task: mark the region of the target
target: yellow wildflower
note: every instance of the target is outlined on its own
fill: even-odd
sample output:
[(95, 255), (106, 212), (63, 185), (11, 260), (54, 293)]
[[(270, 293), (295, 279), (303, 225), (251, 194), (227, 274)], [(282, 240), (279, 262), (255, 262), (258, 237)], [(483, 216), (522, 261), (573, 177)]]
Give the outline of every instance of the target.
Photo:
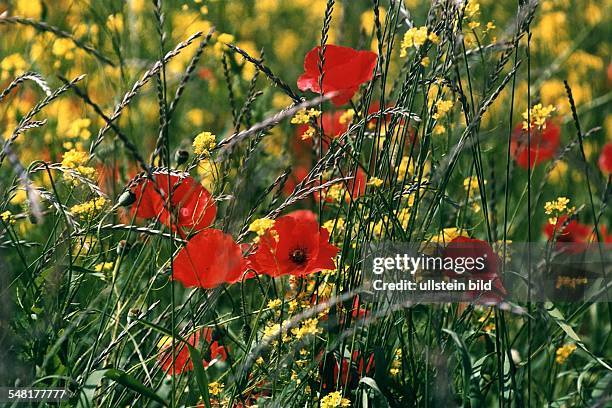
[(275, 220), (267, 218), (261, 218), (253, 221), (249, 226), (249, 231), (254, 232), (259, 236), (263, 236), (268, 230), (274, 226)]
[[(406, 57), (408, 49), (413, 47), (418, 49), (430, 38), (428, 35), (428, 30), (426, 26), (423, 26), (418, 28), (414, 27), (410, 28), (405, 34), (400, 45), (400, 57)], [(438, 37), (437, 36), (433, 37), (434, 36), (430, 37), (437, 41)]]
[(108, 16), (106, 23), (106, 25), (111, 31), (122, 32), (124, 27), (123, 22), (123, 18), (122, 14), (118, 13), (119, 14), (112, 14)]
[(307, 109), (309, 110), (303, 109), (298, 111), (291, 120), (292, 125), (293, 124), (307, 124), (309, 123), (311, 118), (317, 117), (321, 115), (321, 111), (317, 110), (313, 108)]
[(460, 229), (453, 227), (449, 228), (445, 228), (436, 236), (432, 237), (431, 242), (438, 243), (447, 243), (458, 237), (468, 237), (467, 233)]
[(354, 109), (348, 109), (344, 112), (343, 112), (339, 119), (339, 121), (341, 124), (345, 124), (349, 123), (353, 120), (355, 113)]
[(91, 120), (87, 118), (79, 118), (72, 122), (68, 131), (67, 136), (74, 138), (90, 139), (91, 133), (89, 130), (89, 126), (91, 125)]
[(546, 121), (556, 109), (553, 105), (544, 106), (541, 104), (535, 104), (532, 108), (525, 111), (522, 115), (524, 119), (523, 124), (523, 129), (526, 130), (530, 127), (528, 121), (531, 120), (531, 126), (535, 126), (540, 129), (546, 129)]
[(334, 229), (334, 225), (335, 227), (335, 231), (340, 232), (344, 230), (345, 226), (345, 221), (343, 218), (339, 218), (335, 220), (330, 220), (326, 221), (323, 225), (323, 228), (327, 229), (329, 231), (330, 235)]
[(320, 404), (320, 408), (341, 408), (350, 407), (350, 400), (342, 397), (342, 393), (339, 391), (335, 391), (328, 394), (321, 399)]
[(223, 384), (216, 381), (208, 383), (209, 394), (213, 396), (218, 396), (222, 393), (224, 386)]
[(559, 364), (564, 364), (569, 357), (576, 349), (576, 345), (572, 343), (570, 343), (561, 347), (556, 350), (556, 356), (555, 361)]
[(435, 112), (432, 116), (433, 120), (437, 120), (451, 110), (454, 104), (454, 102), (449, 100), (440, 100), (436, 102), (435, 107)]
[(235, 42), (235, 38), (233, 35), (226, 33), (220, 33), (217, 38), (217, 40), (213, 48), (215, 55), (220, 56), (222, 55), (226, 47), (226, 44)]
[(302, 141), (303, 140), (307, 140), (313, 138), (316, 132), (315, 128), (311, 127), (313, 126), (308, 126), (308, 127), (301, 136)]
[[(61, 164), (65, 168), (72, 169), (78, 172), (83, 176), (90, 179), (94, 178), (96, 174), (96, 170), (93, 168), (86, 165), (89, 159), (89, 155), (85, 152), (81, 150), (72, 149), (64, 153)], [(73, 181), (73, 177), (68, 174), (64, 174), (64, 179), (68, 181)]]
[(97, 215), (105, 205), (107, 201), (104, 197), (98, 197), (94, 199), (81, 204), (78, 204), (71, 207), (70, 212), (75, 215), (79, 216), (83, 218), (91, 218)]
[(105, 271), (109, 271), (113, 269), (114, 263), (115, 262), (101, 262), (103, 263), (99, 263), (94, 266), (94, 271), (99, 272)]
[(202, 132), (196, 136), (193, 143), (194, 153), (197, 155), (202, 155), (207, 156), (210, 152), (216, 145), (216, 136), (210, 132)]
[(268, 308), (272, 309), (276, 309), (280, 307), (282, 304), (282, 300), (277, 298), (277, 299), (270, 300), (267, 304)]
[(1, 218), (3, 222), (7, 224), (14, 224), (15, 222), (15, 220), (11, 212), (7, 210), (7, 211), (2, 212), (0, 215), (0, 220)]
[(292, 329), (292, 333), (298, 340), (306, 336), (311, 334), (315, 335), (321, 331), (321, 329), (317, 327), (318, 323), (318, 319), (314, 318), (311, 318), (304, 321), (304, 322), (300, 327)]
[(367, 183), (368, 186), (373, 186), (371, 187), (377, 188), (383, 185), (384, 181), (382, 179), (375, 177), (371, 177), (369, 181)]

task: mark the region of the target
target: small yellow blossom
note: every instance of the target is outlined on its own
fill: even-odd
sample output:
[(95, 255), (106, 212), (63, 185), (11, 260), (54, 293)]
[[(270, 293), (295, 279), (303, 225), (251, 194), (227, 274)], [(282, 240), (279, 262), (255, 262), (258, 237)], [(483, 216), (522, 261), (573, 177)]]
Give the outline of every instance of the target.
[(561, 347), (556, 350), (556, 354), (555, 361), (559, 364), (564, 364), (569, 357), (576, 349), (576, 345), (572, 343), (570, 343)]
[(321, 115), (321, 111), (320, 111), (313, 108), (307, 109), (309, 110), (303, 109), (298, 111), (291, 120), (292, 125), (293, 124), (307, 124), (310, 122), (311, 118), (317, 117)]
[(72, 122), (66, 136), (73, 138), (89, 139), (91, 136), (91, 132), (88, 130), (91, 124), (91, 120), (87, 118), (79, 118)]
[(426, 56), (422, 58), (420, 64), (424, 67), (428, 67), (430, 64), (430, 58)]
[(440, 118), (452, 109), (454, 102), (449, 100), (440, 100), (436, 102), (435, 107), (435, 112), (432, 116), (433, 120), (437, 120)]
[(216, 136), (210, 132), (202, 132), (196, 136), (193, 143), (194, 153), (197, 155), (202, 155), (207, 156), (210, 152), (216, 145)]
[(7, 211), (2, 212), (0, 215), (0, 220), (1, 218), (3, 222), (9, 224), (14, 224), (15, 222), (15, 220), (11, 212), (7, 210)]
[(94, 266), (94, 271), (99, 272), (106, 271), (110, 271), (113, 269), (114, 263), (115, 262), (101, 262), (103, 263), (99, 263)]
[(321, 329), (317, 327), (318, 323), (319, 323), (318, 319), (314, 318), (306, 319), (301, 326), (297, 328), (292, 328), (292, 333), (298, 340), (308, 335), (320, 333)]
[(321, 399), (320, 404), (320, 408), (343, 408), (350, 407), (350, 400), (342, 397), (342, 393), (339, 391), (335, 391), (328, 394)]
[(449, 228), (445, 228), (441, 231), (440, 231), (438, 235), (433, 237), (430, 242), (439, 243), (447, 243), (458, 237), (468, 237), (467, 233), (460, 229), (453, 227)]
[(308, 127), (304, 132), (301, 137), (302, 140), (306, 140), (311, 139), (313, 138), (316, 132), (315, 128), (311, 127), (313, 126), (308, 126)]
[(104, 197), (98, 197), (94, 199), (81, 204), (78, 204), (71, 207), (70, 212), (75, 215), (79, 216), (83, 218), (91, 218), (97, 215), (105, 205), (107, 201)]
[(339, 122), (342, 124), (347, 124), (351, 122), (353, 120), (355, 113), (354, 109), (348, 109), (344, 112), (343, 112), (339, 119)]
[(558, 221), (558, 216), (565, 214), (570, 215), (575, 212), (575, 207), (568, 207), (570, 200), (565, 197), (559, 197), (555, 200), (546, 202), (544, 206), (545, 214), (550, 216), (548, 220), (551, 225), (556, 225)]
[[(83, 176), (89, 179), (93, 179), (96, 174), (96, 169), (86, 165), (89, 160), (89, 154), (81, 150), (72, 149), (64, 153), (61, 164), (63, 168), (72, 169), (78, 172)], [(64, 174), (64, 179), (68, 181), (74, 181), (73, 177), (68, 174)]]
[(235, 42), (235, 38), (233, 35), (226, 33), (220, 33), (217, 38), (217, 40), (213, 48), (215, 55), (219, 56), (220, 57), (222, 55), (226, 48), (226, 44)]
[(375, 177), (371, 177), (369, 181), (367, 183), (368, 186), (373, 186), (371, 187), (377, 188), (383, 185), (384, 181), (382, 179)]
[(274, 226), (275, 220), (267, 218), (261, 218), (253, 221), (249, 226), (249, 231), (254, 232), (259, 236), (263, 236), (268, 230)]
[(74, 51), (76, 47), (72, 40), (65, 38), (59, 38), (54, 41), (51, 52), (52, 51), (53, 55), (69, 60), (74, 59)]
[(106, 26), (112, 31), (118, 32), (122, 32), (124, 27), (123, 22), (123, 18), (122, 14), (118, 13), (119, 14), (113, 14), (109, 15), (106, 22)]
[(282, 300), (277, 298), (277, 299), (270, 300), (267, 304), (268, 308), (273, 309), (278, 309), (282, 304)]
[(344, 230), (345, 224), (345, 220), (342, 218), (337, 218), (339, 219), (325, 221), (322, 226), (329, 231), (330, 235), (334, 229), (334, 225), (335, 227), (335, 231), (340, 232)]
[(209, 394), (213, 396), (219, 396), (222, 392), (224, 388), (223, 384), (216, 381), (208, 383)]
[(436, 124), (433, 129), (433, 134), (436, 135), (441, 135), (445, 133), (446, 131), (446, 127), (440, 124)]
[(531, 120), (531, 126), (535, 126), (540, 129), (546, 129), (546, 121), (556, 109), (553, 105), (544, 106), (541, 104), (535, 104), (532, 108), (525, 111), (522, 115), (524, 119), (523, 124), (523, 129), (526, 130), (530, 127), (528, 121)]
[[(411, 28), (405, 33), (400, 46), (400, 57), (406, 57), (408, 49), (413, 47), (418, 49), (430, 38), (428, 34), (428, 30), (426, 26), (423, 26), (418, 28), (414, 27)], [(436, 35), (435, 37), (430, 37), (436, 40), (439, 38)]]

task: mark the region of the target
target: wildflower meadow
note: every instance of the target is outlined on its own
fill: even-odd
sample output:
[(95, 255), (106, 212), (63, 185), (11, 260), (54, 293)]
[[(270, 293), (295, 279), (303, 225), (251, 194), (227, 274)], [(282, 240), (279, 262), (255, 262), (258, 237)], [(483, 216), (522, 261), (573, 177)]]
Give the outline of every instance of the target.
[(611, 1), (601, 0), (0, 0), (0, 406), (131, 407), (612, 407), (612, 256), (612, 112)]

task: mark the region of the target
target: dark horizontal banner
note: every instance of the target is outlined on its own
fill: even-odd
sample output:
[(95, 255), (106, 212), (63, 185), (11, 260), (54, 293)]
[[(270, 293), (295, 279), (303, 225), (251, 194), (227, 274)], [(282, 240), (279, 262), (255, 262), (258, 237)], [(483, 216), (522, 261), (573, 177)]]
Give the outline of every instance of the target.
[(485, 304), (496, 304), (501, 302), (550, 301), (577, 302), (612, 302), (611, 280), (612, 274), (612, 244), (550, 243), (519, 243), (493, 244), (477, 240), (466, 239), (460, 242), (442, 243), (412, 243), (382, 242), (370, 243), (364, 251), (364, 290), (376, 300), (392, 303), (413, 302), (426, 303), (471, 302)]

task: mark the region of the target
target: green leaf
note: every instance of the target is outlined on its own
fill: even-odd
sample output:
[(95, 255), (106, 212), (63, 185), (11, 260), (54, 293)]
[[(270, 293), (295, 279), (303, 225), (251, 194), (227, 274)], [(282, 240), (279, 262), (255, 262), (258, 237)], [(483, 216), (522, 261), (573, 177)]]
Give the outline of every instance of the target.
[(159, 403), (164, 406), (168, 406), (168, 404), (163, 398), (156, 394), (154, 390), (146, 386), (130, 375), (125, 372), (121, 370), (115, 369), (109, 369), (104, 373), (104, 377), (108, 378), (130, 389), (135, 392)]

